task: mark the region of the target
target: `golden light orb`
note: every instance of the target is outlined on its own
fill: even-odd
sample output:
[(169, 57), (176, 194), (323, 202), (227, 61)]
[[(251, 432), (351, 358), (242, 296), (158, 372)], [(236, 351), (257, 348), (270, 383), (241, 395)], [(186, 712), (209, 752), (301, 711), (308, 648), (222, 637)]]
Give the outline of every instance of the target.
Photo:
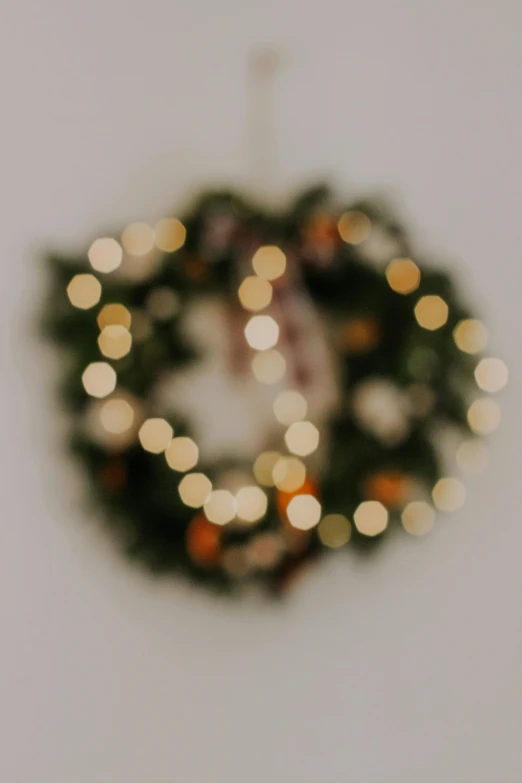
[(389, 264), (386, 270), (386, 275), (388, 283), (395, 292), (405, 295), (413, 292), (419, 287), (421, 276), (419, 268), (415, 262), (409, 258), (395, 258)]
[(272, 348), (277, 342), (279, 338), (279, 327), (275, 320), (270, 316), (266, 315), (256, 315), (251, 318), (246, 325), (245, 330), (245, 336), (248, 343), (252, 348), (260, 351)]
[(312, 495), (306, 493), (301, 495), (297, 495), (291, 499), (286, 508), (286, 514), (291, 525), (297, 529), (305, 531), (309, 530), (318, 524), (320, 520), (322, 511), (320, 502)]
[(453, 332), (453, 337), (458, 348), (462, 351), (469, 354), (474, 354), (478, 353), (486, 348), (489, 340), (489, 334), (487, 329), (483, 323), (476, 319), (462, 319), (456, 326)]
[(139, 431), (138, 436), (142, 447), (147, 451), (155, 454), (159, 454), (165, 451), (171, 442), (173, 437), (173, 430), (170, 424), (164, 418), (150, 418), (143, 423)]
[(467, 413), (467, 417), (468, 423), (472, 431), (477, 435), (484, 436), (492, 433), (498, 426), (501, 420), (501, 408), (497, 401), (487, 397), (483, 397), (475, 400), (470, 406)]
[(276, 451), (265, 451), (259, 455), (255, 461), (253, 468), (254, 475), (258, 483), (264, 486), (274, 486), (273, 472), (275, 465), (281, 457), (280, 453)]
[(339, 548), (345, 545), (351, 539), (351, 523), (343, 514), (329, 514), (324, 517), (319, 524), (317, 533), (322, 544), (330, 548)]
[(103, 404), (100, 410), (100, 421), (104, 429), (109, 433), (118, 435), (126, 432), (133, 426), (135, 416), (133, 408), (125, 399), (113, 398)]
[(73, 306), (79, 309), (86, 310), (91, 308), (97, 304), (100, 300), (102, 291), (102, 287), (99, 281), (91, 274), (78, 274), (73, 277), (67, 287), (67, 294), (70, 301)]
[(86, 392), (90, 395), (97, 398), (104, 398), (113, 392), (116, 386), (117, 376), (113, 368), (107, 362), (95, 362), (88, 365), (82, 376), (82, 382)]
[(285, 434), (285, 442), (290, 452), (299, 456), (308, 456), (316, 450), (319, 444), (319, 431), (315, 425), (308, 421), (299, 421), (291, 424)]
[(415, 307), (415, 316), (420, 326), (430, 331), (434, 331), (444, 326), (448, 319), (449, 311), (448, 305), (440, 296), (434, 295), (428, 295), (420, 298)]
[(186, 229), (182, 222), (175, 218), (164, 218), (157, 221), (154, 228), (154, 240), (158, 249), (164, 252), (173, 252), (179, 249), (184, 245), (186, 238)]
[(116, 325), (122, 326), (128, 330), (130, 329), (132, 321), (131, 313), (129, 311), (123, 304), (113, 303), (104, 306), (99, 313), (97, 319), (98, 325), (101, 331), (106, 327)]
[(260, 352), (255, 355), (252, 361), (252, 370), (255, 377), (260, 383), (269, 384), (274, 384), (280, 381), (284, 377), (286, 370), (286, 361), (283, 355), (276, 349), (269, 350)]
[(126, 227), (122, 233), (121, 240), (123, 247), (128, 254), (136, 256), (140, 256), (148, 254), (154, 247), (155, 236), (154, 231), (151, 226), (144, 222), (133, 222)]
[(132, 343), (132, 337), (129, 331), (124, 326), (118, 325), (111, 325), (104, 328), (98, 338), (98, 343), (101, 353), (108, 358), (116, 360), (121, 358), (128, 354), (131, 349)]
[(432, 493), (433, 501), (435, 505), (439, 510), (449, 512), (457, 510), (464, 504), (466, 497), (466, 490), (464, 485), (459, 479), (449, 477), (440, 479), (434, 487)]
[(179, 472), (185, 472), (192, 469), (197, 463), (199, 456), (199, 451), (195, 442), (190, 437), (176, 437), (171, 442), (166, 449), (165, 456), (167, 462), (170, 468)]
[(103, 237), (95, 240), (90, 247), (88, 253), (89, 262), (96, 271), (103, 273), (109, 273), (117, 269), (121, 264), (123, 256), (123, 252), (121, 246), (115, 239), (107, 237)]
[(256, 486), (244, 486), (236, 493), (237, 513), (237, 517), (244, 521), (251, 522), (255, 522), (261, 519), (266, 513), (268, 503), (266, 494), (263, 490)]
[(344, 213), (340, 218), (338, 222), (338, 230), (341, 237), (345, 242), (354, 245), (358, 245), (368, 238), (371, 231), (371, 222), (367, 215), (360, 211), (356, 210), (352, 210)]
[(242, 306), (246, 309), (252, 311), (259, 311), (267, 307), (271, 303), (273, 291), (272, 286), (268, 280), (257, 276), (249, 276), (244, 279), (239, 288), (238, 292), (238, 296)]
[(253, 269), (259, 277), (271, 282), (283, 275), (286, 269), (287, 262), (285, 253), (278, 247), (274, 245), (266, 245), (260, 247), (253, 256), (252, 263)]
[(382, 533), (386, 528), (388, 524), (388, 511), (379, 501), (363, 501), (357, 508), (354, 514), (354, 522), (357, 529), (360, 533), (369, 537), (373, 537)]
[(273, 404), (273, 408), (276, 418), (281, 424), (288, 425), (305, 418), (308, 409), (308, 405), (306, 400), (300, 392), (292, 390), (280, 392), (275, 399)]
[(481, 359), (475, 370), (475, 376), (477, 384), (483, 391), (492, 393), (500, 391), (506, 384), (508, 380), (508, 369), (506, 365), (501, 359), (492, 357)]
[(236, 515), (237, 509), (237, 503), (236, 499), (228, 490), (218, 489), (212, 491), (204, 503), (204, 511), (208, 520), (218, 525), (225, 525), (232, 521)]
[(406, 506), (403, 511), (401, 517), (402, 524), (405, 530), (410, 534), (418, 536), (426, 534), (432, 529), (435, 521), (435, 511), (429, 504), (423, 501), (413, 501)]
[(212, 482), (202, 473), (190, 473), (183, 477), (178, 487), (178, 491), (184, 504), (192, 508), (201, 508), (212, 492)]
[(306, 468), (303, 462), (297, 457), (285, 457), (278, 458), (275, 464), (272, 472), (273, 482), (279, 490), (289, 493), (295, 492), (301, 488), (305, 482), (306, 478)]

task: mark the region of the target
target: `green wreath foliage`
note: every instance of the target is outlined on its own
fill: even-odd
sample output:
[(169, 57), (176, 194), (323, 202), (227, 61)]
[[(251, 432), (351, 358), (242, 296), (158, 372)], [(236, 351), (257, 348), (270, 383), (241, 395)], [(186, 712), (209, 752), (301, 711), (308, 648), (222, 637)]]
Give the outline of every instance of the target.
[[(101, 273), (92, 268), (86, 252), (74, 258), (50, 254), (51, 284), (44, 317), (46, 333), (62, 348), (61, 398), (71, 418), (70, 446), (88, 475), (88, 497), (101, 508), (107, 528), (130, 556), (156, 572), (182, 573), (212, 588), (231, 590), (254, 580), (278, 592), (301, 567), (341, 544), (366, 553), (399, 528), (408, 501), (430, 504), (432, 488), (448, 473), (436, 439), (441, 428), (449, 426), (464, 435), (470, 434), (469, 406), (478, 393), (474, 374), (478, 358), (459, 347), (455, 329), (470, 317), (455, 291), (449, 276), (413, 248), (409, 236), (387, 205), (376, 198), (338, 205), (327, 187), (320, 186), (300, 194), (285, 212), (269, 212), (230, 192), (214, 192), (204, 195), (179, 218), (186, 231), (182, 245), (173, 250), (150, 250), (150, 272), (130, 279), (115, 272)], [(131, 315), (132, 349), (119, 359), (106, 359), (117, 373), (117, 388), (106, 400), (123, 395), (136, 405), (136, 424), (159, 413), (154, 408), (155, 388), (164, 371), (183, 370), (201, 359), (183, 327), (183, 315), (188, 305), (212, 294), (237, 304), (239, 260), (255, 247), (276, 245), (298, 264), (303, 287), (330, 330), (340, 369), (341, 403), (328, 420), (327, 454), (314, 484), (313, 494), (320, 500), (322, 516), (337, 515), (328, 529), (295, 530), (285, 517), (283, 492), (267, 487), (268, 510), (257, 523), (219, 526), (205, 520), (203, 511), (187, 506), (180, 497), (179, 484), (184, 474), (172, 471), (164, 457), (143, 449), (135, 425), (131, 440), (101, 440), (93, 435), (100, 422), (93, 422), (105, 401), (88, 395), (82, 378), (87, 366), (105, 360), (99, 346), (101, 310), (108, 304), (122, 304)], [(401, 437), (388, 437), (365, 416), (358, 415), (354, 400), (376, 392), (408, 401), (407, 428)], [(100, 300), (85, 309), (73, 306), (67, 291), (73, 277), (90, 273), (102, 283)], [(370, 500), (385, 507), (388, 525), (376, 535), (365, 535), (364, 525), (357, 523), (357, 508)], [(441, 324), (429, 329), (419, 321), (417, 306), (424, 297), (439, 297), (448, 308)], [(252, 465), (230, 458), (196, 466), (216, 487), (223, 472), (239, 469), (252, 473)], [(174, 293), (177, 305), (167, 317), (150, 314), (151, 295), (157, 291)], [(393, 259), (414, 259), (413, 272), (420, 270), (418, 279), (394, 282), (389, 265)], [(181, 416), (168, 418), (176, 437), (193, 435), (192, 422)], [(247, 568), (244, 555), (255, 542), (257, 555)]]

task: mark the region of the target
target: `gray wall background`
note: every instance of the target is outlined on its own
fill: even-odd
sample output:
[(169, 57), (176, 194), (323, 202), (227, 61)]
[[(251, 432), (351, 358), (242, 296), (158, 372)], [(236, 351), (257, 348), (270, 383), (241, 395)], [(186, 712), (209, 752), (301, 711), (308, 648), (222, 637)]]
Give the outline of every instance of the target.
[[(0, 591), (2, 642), (0, 649), (1, 779), (7, 783), (204, 783), (518, 783), (522, 778), (522, 624), (520, 417), (522, 106), (520, 93), (522, 8), (516, 0), (364, 0), (222, 2), (9, 0), (0, 11), (1, 164), (0, 189), (1, 510)], [(503, 396), (504, 424), (491, 443), (491, 466), (485, 477), (469, 483), (469, 501), (461, 512), (440, 521), (429, 539), (396, 538), (370, 565), (341, 555), (300, 581), (284, 605), (230, 605), (170, 582), (156, 583), (127, 567), (80, 508), (81, 478), (58, 449), (63, 423), (51, 388), (57, 357), (36, 341), (28, 325), (43, 291), (42, 246), (78, 248), (96, 232), (136, 218), (156, 218), (206, 183), (245, 181), (245, 60), (253, 45), (266, 40), (280, 45), (289, 57), (278, 86), (276, 122), (281, 163), (277, 188), (283, 193), (320, 175), (331, 177), (342, 193), (390, 188), (406, 218), (416, 226), (419, 245), (454, 260), (456, 275), (491, 327), (493, 348), (511, 365), (511, 383)]]

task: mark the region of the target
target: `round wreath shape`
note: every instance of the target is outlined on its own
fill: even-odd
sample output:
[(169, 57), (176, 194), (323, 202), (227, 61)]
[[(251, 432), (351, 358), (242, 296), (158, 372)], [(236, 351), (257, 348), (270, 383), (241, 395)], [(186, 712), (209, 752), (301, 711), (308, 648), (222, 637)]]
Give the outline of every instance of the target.
[(46, 311), (47, 329), (67, 349), (62, 393), (72, 415), (71, 444), (89, 474), (92, 497), (101, 502), (109, 529), (122, 541), (126, 552), (158, 572), (183, 572), (212, 587), (230, 590), (254, 581), (278, 592), (300, 568), (323, 552), (347, 546), (367, 551), (398, 529), (418, 536), (432, 529), (437, 513), (455, 511), (465, 499), (464, 483), (451, 475), (454, 461), (461, 472), (479, 472), (488, 457), (482, 440), (500, 421), (499, 403), (489, 395), (503, 387), (508, 373), (500, 359), (479, 356), (487, 346), (488, 330), (462, 307), (448, 276), (420, 258), (389, 208), (376, 199), (337, 206), (327, 188), (318, 187), (302, 193), (286, 211), (272, 214), (231, 193), (207, 193), (181, 217), (128, 225), (120, 236), (97, 237), (80, 259), (51, 256), (54, 283)]

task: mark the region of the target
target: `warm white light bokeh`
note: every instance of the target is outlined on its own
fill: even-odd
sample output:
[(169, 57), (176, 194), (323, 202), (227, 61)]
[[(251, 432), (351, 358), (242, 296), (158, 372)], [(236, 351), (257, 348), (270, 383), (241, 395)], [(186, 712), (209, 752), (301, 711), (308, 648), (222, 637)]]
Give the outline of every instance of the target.
[(91, 274), (86, 273), (75, 275), (71, 280), (67, 288), (67, 294), (72, 305), (80, 309), (89, 309), (96, 305), (99, 301), (102, 293), (102, 287), (99, 281)]
[(286, 257), (283, 251), (278, 246), (267, 245), (259, 248), (254, 255), (252, 262), (253, 269), (259, 277), (269, 281), (274, 280), (282, 276), (286, 268)]
[(91, 265), (94, 270), (104, 273), (109, 273), (117, 269), (121, 264), (123, 255), (121, 246), (115, 239), (108, 237), (103, 237), (95, 240), (89, 249), (88, 256)]
[(150, 418), (143, 423), (138, 433), (140, 442), (142, 446), (145, 450), (155, 454), (159, 454), (165, 451), (171, 442), (173, 437), (173, 429), (169, 423), (163, 418)]

